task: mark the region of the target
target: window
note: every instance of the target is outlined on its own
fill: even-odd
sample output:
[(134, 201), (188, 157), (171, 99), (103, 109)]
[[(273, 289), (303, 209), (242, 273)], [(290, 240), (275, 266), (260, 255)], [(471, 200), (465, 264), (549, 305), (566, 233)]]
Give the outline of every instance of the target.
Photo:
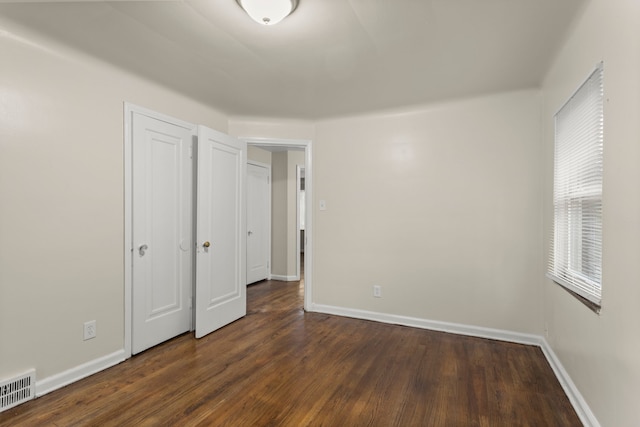
[(551, 246), (548, 275), (551, 279), (598, 306), (601, 304), (602, 260), (602, 187), (603, 165), (603, 67), (602, 62), (576, 92), (555, 115), (554, 200), (554, 228)]

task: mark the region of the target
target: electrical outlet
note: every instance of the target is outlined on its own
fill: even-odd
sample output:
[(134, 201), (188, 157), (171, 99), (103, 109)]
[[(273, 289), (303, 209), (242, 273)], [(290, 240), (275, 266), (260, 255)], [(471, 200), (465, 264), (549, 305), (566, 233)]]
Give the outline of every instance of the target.
[(382, 296), (382, 290), (381, 286), (377, 285), (374, 285), (373, 288), (373, 296), (377, 298), (381, 298)]
[(85, 341), (96, 337), (96, 322), (95, 320), (91, 320), (84, 323), (84, 339)]

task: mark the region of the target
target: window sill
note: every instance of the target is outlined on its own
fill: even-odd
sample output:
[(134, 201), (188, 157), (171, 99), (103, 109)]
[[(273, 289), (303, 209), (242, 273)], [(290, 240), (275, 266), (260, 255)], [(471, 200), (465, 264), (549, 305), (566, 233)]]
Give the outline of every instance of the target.
[(554, 282), (564, 290), (574, 297), (593, 312), (599, 315), (600, 314), (601, 306), (588, 300), (580, 295), (556, 282)]
[(591, 301), (582, 296), (561, 283), (555, 279), (553, 275), (547, 274), (547, 278), (549, 279), (568, 293), (574, 297), (593, 312), (599, 315), (601, 310), (601, 304), (598, 304)]

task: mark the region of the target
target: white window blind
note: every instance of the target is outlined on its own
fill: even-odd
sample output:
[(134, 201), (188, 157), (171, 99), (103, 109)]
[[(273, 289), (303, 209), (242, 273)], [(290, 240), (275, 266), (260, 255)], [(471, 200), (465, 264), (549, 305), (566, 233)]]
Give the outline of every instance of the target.
[(554, 226), (548, 270), (548, 274), (553, 280), (597, 305), (601, 305), (602, 259), (602, 188), (603, 166), (603, 67), (602, 62), (576, 92), (555, 115), (554, 203)]

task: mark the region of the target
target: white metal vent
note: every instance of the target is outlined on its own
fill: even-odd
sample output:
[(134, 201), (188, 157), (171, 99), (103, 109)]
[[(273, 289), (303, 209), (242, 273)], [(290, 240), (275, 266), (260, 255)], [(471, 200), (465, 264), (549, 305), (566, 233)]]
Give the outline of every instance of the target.
[(7, 380), (0, 381), (0, 412), (18, 405), (34, 398), (35, 396), (35, 370), (33, 369), (23, 374)]

